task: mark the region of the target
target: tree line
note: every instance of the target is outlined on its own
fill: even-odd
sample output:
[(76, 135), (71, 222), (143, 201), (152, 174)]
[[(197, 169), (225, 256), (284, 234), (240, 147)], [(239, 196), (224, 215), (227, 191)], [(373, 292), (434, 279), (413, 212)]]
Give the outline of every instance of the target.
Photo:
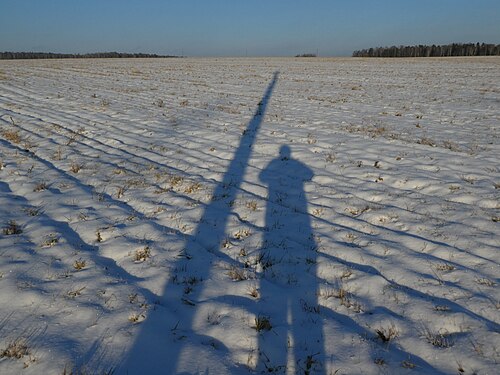
[(353, 52), (352, 56), (355, 57), (439, 57), (462, 56), (487, 56), (500, 55), (500, 44), (495, 45), (495, 44), (454, 43), (453, 44), (443, 45), (425, 45), (380, 47), (365, 49)]
[(301, 54), (294, 55), (296, 56), (294, 57), (304, 57), (308, 58), (313, 57), (317, 57), (317, 54), (313, 53), (305, 53)]
[(154, 54), (136, 53), (128, 53), (108, 52), (104, 52), (81, 54), (64, 54), (58, 53), (36, 52), (0, 52), (0, 59), (54, 59), (77, 58), (171, 58), (179, 56), (161, 55)]

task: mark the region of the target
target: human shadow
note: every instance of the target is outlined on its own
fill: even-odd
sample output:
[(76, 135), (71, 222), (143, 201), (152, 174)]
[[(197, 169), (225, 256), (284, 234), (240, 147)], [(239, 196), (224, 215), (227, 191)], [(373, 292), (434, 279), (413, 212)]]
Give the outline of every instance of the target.
[[(232, 213), (232, 203), (236, 198), (243, 180), (252, 152), (252, 148), (262, 123), (267, 106), (278, 77), (276, 71), (243, 134), (234, 155), (221, 181), (215, 187), (210, 202), (206, 207), (193, 234), (186, 239), (185, 249), (172, 269), (177, 271), (176, 275), (166, 283), (160, 299), (160, 303), (141, 325), (141, 329), (119, 370), (119, 373), (137, 374), (142, 373), (155, 373), (168, 374), (181, 373), (185, 370), (180, 363), (196, 361), (201, 372), (209, 371), (210, 367), (217, 368), (219, 373), (230, 373), (231, 364), (213, 363), (210, 354), (196, 352), (195, 356), (184, 358), (190, 352), (189, 345), (203, 344), (210, 339), (202, 335), (196, 335), (193, 330), (197, 310), (196, 306), (202, 298), (203, 290), (203, 281), (209, 279), (213, 262), (222, 260), (231, 264), (238, 263), (221, 251), (223, 241), (226, 239), (226, 227)], [(179, 297), (184, 303), (179, 305)]]
[(271, 328), (268, 333), (264, 328), (259, 333), (259, 362), (257, 369), (265, 371), (282, 371), (296, 373), (324, 373), (323, 327), (318, 304), (316, 268), (317, 246), (314, 238), (304, 186), (314, 175), (312, 170), (300, 161), (292, 158), (290, 146), (282, 145), (278, 157), (271, 161), (258, 177), (268, 186), (268, 196), (265, 217), (265, 232), (263, 237), (262, 260), (263, 272), (260, 285), (261, 305), (257, 319), (262, 320), (269, 318)]

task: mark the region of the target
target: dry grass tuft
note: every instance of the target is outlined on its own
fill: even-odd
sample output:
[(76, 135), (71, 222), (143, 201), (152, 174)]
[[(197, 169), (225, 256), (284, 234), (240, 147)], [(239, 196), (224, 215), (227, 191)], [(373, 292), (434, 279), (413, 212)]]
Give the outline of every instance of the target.
[(441, 264), (436, 264), (435, 267), (437, 271), (451, 271), (455, 270), (455, 266), (452, 265), (447, 263), (439, 263)]
[(29, 350), (26, 342), (22, 339), (18, 339), (8, 344), (7, 348), (1, 351), (0, 354), (0, 358), (5, 358), (20, 359), (25, 356), (29, 354)]
[(146, 316), (145, 317), (144, 313), (134, 313), (130, 315), (128, 319), (131, 323), (136, 324), (138, 324), (145, 320)]
[(475, 280), (478, 284), (491, 287), (495, 286), (496, 284), (495, 282), (487, 278), (476, 278)]
[(22, 230), (15, 220), (10, 220), (7, 225), (7, 226), (3, 228), (3, 231), (2, 231), (4, 235), (10, 235), (21, 234), (22, 232)]
[(247, 271), (243, 269), (232, 266), (228, 272), (228, 276), (234, 281), (241, 281), (249, 279), (249, 276)]
[(423, 335), (429, 343), (436, 347), (443, 348), (448, 348), (454, 345), (453, 339), (452, 341), (448, 332), (440, 333), (442, 332), (433, 332), (428, 329), (424, 329)]
[(47, 189), (48, 189), (48, 184), (45, 182), (41, 182), (37, 184), (33, 190), (34, 192), (38, 192), (43, 191)]
[(253, 211), (256, 211), (258, 207), (257, 202), (255, 201), (247, 201), (245, 205), (246, 205), (247, 208)]
[(75, 260), (75, 263), (74, 261), (73, 266), (75, 270), (81, 270), (85, 268), (86, 266), (86, 261), (81, 259), (77, 259), (79, 260)]
[(41, 246), (43, 248), (47, 248), (55, 246), (59, 241), (59, 239), (57, 235), (53, 233), (52, 233), (47, 236)]
[(75, 173), (75, 174), (79, 172), (83, 167), (83, 165), (79, 163), (73, 162), (70, 164), (70, 168), (71, 172)]
[(147, 259), (151, 257), (151, 251), (149, 247), (150, 246), (144, 246), (143, 248), (139, 249), (136, 250), (134, 254), (134, 261), (137, 262), (143, 262), (147, 260)]
[(256, 299), (260, 297), (260, 293), (257, 286), (255, 285), (251, 285), (248, 290), (248, 294), (252, 297)]
[(388, 327), (383, 327), (375, 331), (378, 337), (379, 338), (385, 343), (387, 343), (399, 336), (399, 332), (393, 323)]
[(22, 142), (22, 139), (18, 130), (6, 130), (2, 132), (3, 137), (7, 140), (13, 143), (18, 144)]
[(267, 316), (262, 315), (258, 315), (255, 319), (255, 326), (253, 327), (257, 332), (266, 331), (270, 331), (272, 328), (269, 317)]
[(201, 189), (202, 186), (201, 183), (197, 182), (191, 184), (184, 189), (184, 192), (188, 194), (191, 194)]

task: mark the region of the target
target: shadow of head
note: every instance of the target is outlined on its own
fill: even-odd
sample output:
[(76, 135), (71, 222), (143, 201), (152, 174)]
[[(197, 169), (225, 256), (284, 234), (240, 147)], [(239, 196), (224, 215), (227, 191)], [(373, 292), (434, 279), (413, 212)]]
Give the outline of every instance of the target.
[(279, 156), (281, 160), (289, 160), (291, 157), (291, 150), (290, 146), (286, 145), (282, 145), (280, 148), (279, 152)]

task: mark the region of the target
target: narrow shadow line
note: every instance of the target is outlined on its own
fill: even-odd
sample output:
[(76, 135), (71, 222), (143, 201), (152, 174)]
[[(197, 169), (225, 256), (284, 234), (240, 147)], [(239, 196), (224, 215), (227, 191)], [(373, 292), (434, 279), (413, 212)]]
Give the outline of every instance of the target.
[[(194, 304), (198, 303), (203, 291), (202, 282), (209, 277), (214, 256), (219, 260), (228, 256), (220, 251), (221, 245), (226, 236), (226, 227), (233, 210), (230, 203), (235, 199), (238, 193), (252, 153), (252, 149), (261, 125), (279, 73), (275, 72), (273, 77), (256, 109), (255, 113), (244, 132), (239, 145), (223, 177), (214, 190), (211, 201), (206, 208), (193, 235), (187, 238), (185, 258), (180, 260), (175, 264), (174, 268), (186, 270), (188, 276), (195, 276), (201, 283), (192, 290), (187, 298)], [(197, 308), (188, 306), (182, 309), (182, 314), (177, 312), (174, 320), (181, 314), (183, 322), (173, 322), (172, 327), (165, 320), (169, 315), (167, 311), (158, 309), (152, 312), (142, 325), (135, 341), (120, 367), (120, 373), (136, 374), (141, 373), (156, 374), (154, 373), (171, 374), (176, 373), (184, 345), (201, 338), (182, 335), (184, 339), (175, 341), (172, 337), (173, 328), (191, 335)], [(169, 280), (164, 288), (163, 299), (170, 299), (179, 287)], [(199, 362), (198, 367), (209, 367)]]

